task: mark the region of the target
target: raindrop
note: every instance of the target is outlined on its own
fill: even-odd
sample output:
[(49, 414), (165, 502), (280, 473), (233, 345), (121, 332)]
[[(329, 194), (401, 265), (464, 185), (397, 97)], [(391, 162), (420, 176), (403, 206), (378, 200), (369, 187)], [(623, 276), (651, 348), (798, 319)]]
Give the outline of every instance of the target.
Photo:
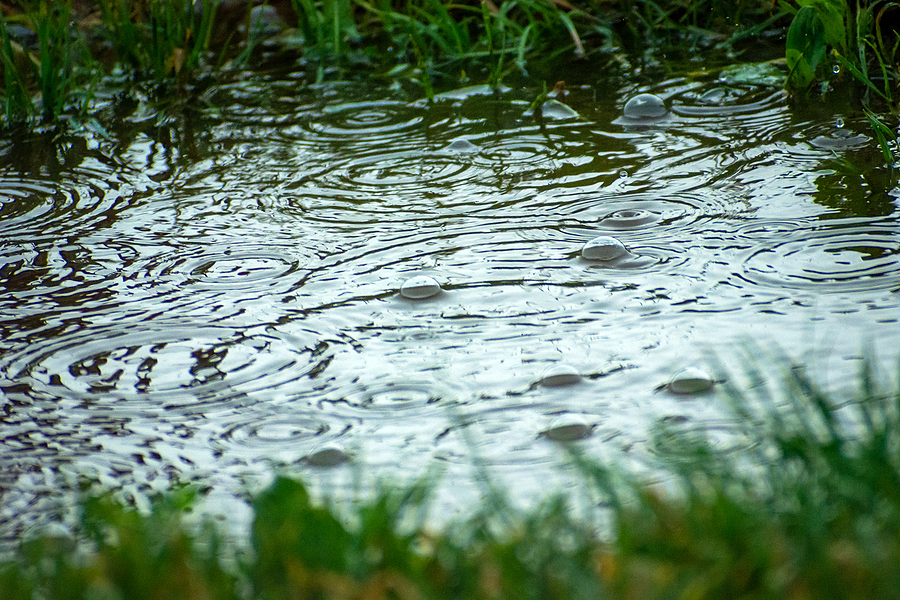
[(400, 290), (400, 294), (404, 297), (410, 299), (422, 299), (431, 297), (441, 292), (441, 286), (435, 279), (429, 276), (422, 275), (411, 278), (403, 284)]
[(580, 382), (581, 377), (578, 371), (572, 366), (565, 364), (559, 364), (551, 367), (544, 371), (540, 380), (541, 385), (548, 387), (558, 387), (576, 384)]
[(635, 119), (656, 118), (664, 116), (667, 112), (664, 102), (658, 96), (651, 94), (640, 94), (629, 99), (624, 108), (624, 116), (628, 118)]
[(667, 385), (667, 388), (671, 393), (683, 395), (689, 395), (705, 393), (712, 389), (715, 383), (710, 374), (704, 369), (697, 367), (691, 367), (678, 372), (674, 375)]
[(840, 72), (840, 65), (838, 64), (834, 64), (832, 68), (832, 72), (835, 74), (839, 74)]
[(626, 255), (628, 252), (624, 245), (617, 239), (609, 236), (600, 236), (586, 243), (582, 249), (581, 254), (584, 259), (590, 260), (611, 261)]
[(580, 417), (576, 415), (565, 415), (558, 418), (552, 422), (549, 428), (541, 433), (549, 439), (558, 442), (568, 442), (586, 438), (592, 434), (593, 426), (588, 424)]

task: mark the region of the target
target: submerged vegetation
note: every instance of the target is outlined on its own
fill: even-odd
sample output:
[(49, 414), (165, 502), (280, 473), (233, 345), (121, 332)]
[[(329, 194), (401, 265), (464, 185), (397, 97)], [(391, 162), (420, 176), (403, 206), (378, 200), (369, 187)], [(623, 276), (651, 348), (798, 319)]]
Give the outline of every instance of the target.
[[(483, 506), (458, 525), (436, 532), (428, 527), (428, 500), (436, 482), (427, 478), (406, 488), (385, 488), (377, 497), (348, 506), (316, 503), (300, 481), (280, 476), (252, 503), (255, 516), (248, 543), (229, 544), (213, 524), (187, 526), (185, 518), (197, 491), (182, 487), (156, 499), (145, 513), (103, 495), (84, 500), (80, 527), (72, 534), (24, 541), (16, 555), (0, 563), (0, 597), (5, 599), (152, 598), (367, 598), (666, 598), (894, 598), (900, 582), (900, 383), (883, 390), (870, 370), (864, 368), (857, 397), (840, 401), (820, 391), (800, 367), (786, 371), (784, 390), (776, 394), (752, 376), (748, 393), (726, 383), (721, 397), (727, 399), (744, 437), (737, 451), (718, 447), (700, 434), (661, 422), (652, 439), (658, 483), (653, 485), (619, 468), (593, 462), (569, 446), (569, 461), (584, 482), (583, 490), (552, 498), (530, 511), (517, 510), (491, 487)], [(597, 514), (576, 517), (571, 504), (591, 498)], [(604, 514), (611, 526), (600, 533), (594, 520)]]

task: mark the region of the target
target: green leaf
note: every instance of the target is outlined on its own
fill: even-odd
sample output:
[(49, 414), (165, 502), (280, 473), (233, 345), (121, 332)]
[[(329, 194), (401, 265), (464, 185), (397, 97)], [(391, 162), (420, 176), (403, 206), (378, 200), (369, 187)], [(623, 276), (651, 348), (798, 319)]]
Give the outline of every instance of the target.
[(883, 157), (888, 168), (892, 169), (895, 161), (894, 154), (891, 145), (896, 143), (896, 136), (893, 131), (878, 118), (875, 114), (864, 108), (865, 115), (877, 138)]
[(252, 528), (252, 542), (257, 555), (258, 574), (262, 581), (277, 585), (281, 584), (288, 575), (288, 564), (295, 563), (307, 569), (341, 572), (346, 569), (346, 550), (351, 544), (350, 536), (337, 519), (326, 509), (314, 506), (305, 488), (300, 482), (280, 476), (254, 500), (253, 505), (255, 516)]
[(808, 6), (800, 9), (792, 22), (788, 32), (786, 44), (786, 57), (788, 66), (790, 70), (788, 77), (788, 86), (798, 89), (803, 89), (809, 86), (815, 78), (815, 71), (826, 54), (826, 45), (824, 28), (816, 10)]
[(847, 10), (847, 0), (803, 0), (799, 3), (805, 8), (814, 8), (823, 26), (826, 43), (831, 46), (843, 52), (847, 51), (848, 44), (845, 14)]

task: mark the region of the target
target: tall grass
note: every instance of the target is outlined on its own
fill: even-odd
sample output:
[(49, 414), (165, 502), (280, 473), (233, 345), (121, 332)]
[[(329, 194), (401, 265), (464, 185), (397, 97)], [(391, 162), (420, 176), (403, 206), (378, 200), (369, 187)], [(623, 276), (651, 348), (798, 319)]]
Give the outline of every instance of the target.
[(214, 22), (218, 0), (203, 0), (198, 3), (188, 0), (170, 0), (166, 2), (153, 2), (142, 0), (97, 0), (103, 22), (100, 33), (115, 48), (118, 61), (140, 74), (151, 77), (159, 84), (171, 78), (183, 78), (192, 74), (201, 64), (201, 59), (208, 46), (211, 28)]
[(611, 535), (604, 535), (571, 508), (575, 493), (552, 497), (533, 510), (519, 511), (509, 502), (490, 498), (467, 518), (438, 532), (427, 528), (428, 501), (436, 483), (428, 477), (410, 486), (384, 489), (375, 497), (349, 508), (316, 503), (299, 480), (281, 477), (255, 498), (251, 538), (243, 547), (224, 544), (216, 526), (187, 527), (183, 520), (196, 492), (182, 487), (155, 499), (146, 514), (102, 496), (85, 500), (81, 526), (72, 536), (40, 538), (24, 542), (15, 556), (0, 564), (0, 597), (12, 599), (149, 598), (403, 598), (717, 599), (726, 598), (895, 598), (900, 585), (900, 382), (881, 389), (869, 367), (863, 368), (856, 397), (834, 398), (820, 390), (801, 368), (785, 370), (784, 386), (772, 392), (752, 370), (749, 389), (726, 384), (719, 398), (730, 407), (743, 441), (740, 452), (714, 446), (703, 434), (661, 422), (653, 434), (654, 472), (665, 474), (666, 485), (651, 484), (613, 464), (597, 463), (572, 447), (568, 454), (588, 493), (612, 522)]
[[(92, 59), (70, 22), (71, 1), (27, 4), (28, 11), (21, 15), (8, 18), (0, 16), (0, 49), (5, 83), (4, 112), (7, 122), (21, 121), (39, 115), (46, 121), (53, 121), (69, 107), (74, 107), (76, 111), (83, 111), (90, 98), (90, 83), (93, 79), (90, 74), (94, 67)], [(37, 48), (29, 48), (12, 40), (7, 27), (11, 21), (34, 32), (37, 40)]]

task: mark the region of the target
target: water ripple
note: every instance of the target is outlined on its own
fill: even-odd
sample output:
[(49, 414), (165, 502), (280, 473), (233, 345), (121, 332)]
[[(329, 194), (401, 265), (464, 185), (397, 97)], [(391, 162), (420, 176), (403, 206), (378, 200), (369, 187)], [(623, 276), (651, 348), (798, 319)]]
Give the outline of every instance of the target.
[(421, 133), (426, 109), (404, 102), (383, 100), (381, 101), (351, 102), (326, 106), (317, 118), (310, 119), (305, 123), (310, 133), (315, 139), (323, 142), (366, 143), (375, 143), (380, 146), (398, 138), (408, 139), (409, 135)]
[(375, 417), (387, 419), (406, 413), (420, 415), (432, 405), (443, 415), (448, 402), (459, 394), (452, 386), (425, 378), (407, 377), (396, 380), (384, 376), (375, 378), (368, 383), (358, 382), (336, 389), (317, 404), (326, 414), (348, 417)]
[(900, 291), (900, 228), (895, 221), (872, 222), (849, 220), (814, 223), (784, 231), (775, 239), (764, 223), (749, 224), (743, 231), (744, 235), (757, 239), (766, 238), (766, 244), (757, 244), (755, 250), (745, 259), (741, 278), (754, 284), (777, 288), (791, 288), (840, 292), (856, 292), (882, 290)]
[(293, 393), (297, 381), (325, 369), (330, 359), (330, 342), (311, 332), (299, 331), (288, 334), (272, 328), (245, 329), (221, 324), (203, 325), (184, 320), (157, 320), (150, 323), (121, 324), (78, 328), (44, 340), (37, 339), (0, 360), (0, 373), (6, 380), (27, 384), (31, 389), (53, 397), (64, 397), (94, 406), (109, 405), (132, 411), (175, 410), (183, 414), (252, 403), (254, 397)]

